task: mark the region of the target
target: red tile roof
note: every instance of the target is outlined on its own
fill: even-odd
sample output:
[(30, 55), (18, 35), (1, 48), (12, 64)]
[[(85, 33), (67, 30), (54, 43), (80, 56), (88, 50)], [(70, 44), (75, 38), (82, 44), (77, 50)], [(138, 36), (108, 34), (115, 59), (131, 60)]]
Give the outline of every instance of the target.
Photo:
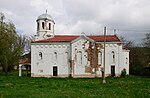
[(56, 35), (52, 38), (42, 40), (36, 41), (34, 42), (69, 42), (79, 37), (80, 36), (76, 36), (62, 35)]
[(21, 59), (19, 60), (19, 64), (31, 64), (31, 59), (27, 58), (23, 59)]
[[(36, 41), (35, 41), (32, 43), (37, 42), (70, 42), (74, 40), (79, 37), (81, 36), (73, 35), (56, 35), (52, 38), (47, 39)], [(119, 38), (115, 35), (106, 35), (106, 42), (120, 42)], [(100, 35), (101, 36), (85, 36), (97, 42), (103, 42), (104, 40), (104, 36)]]
[[(120, 42), (120, 39), (115, 35), (107, 35), (105, 38), (106, 38), (106, 42)], [(89, 37), (91, 39), (92, 39), (97, 42), (104, 42), (104, 37), (105, 36), (86, 36)]]

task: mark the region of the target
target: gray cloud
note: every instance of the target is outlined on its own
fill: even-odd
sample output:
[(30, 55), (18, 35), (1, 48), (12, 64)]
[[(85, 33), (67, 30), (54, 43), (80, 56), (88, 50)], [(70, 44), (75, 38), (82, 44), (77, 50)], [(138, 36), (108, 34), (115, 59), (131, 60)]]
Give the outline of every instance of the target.
[(36, 33), (36, 18), (43, 13), (45, 13), (46, 8), (47, 9), (49, 14), (53, 17), (56, 23), (55, 29), (55, 33), (58, 34), (81, 34), (81, 32), (85, 32), (87, 34), (103, 34), (103, 27), (106, 26), (108, 27), (108, 31), (107, 34), (114, 34), (113, 29), (137, 30), (139, 32), (133, 31), (119, 31), (115, 32), (119, 35), (120, 35), (124, 36), (131, 40), (136, 40), (136, 42), (138, 42), (143, 38), (145, 33), (148, 33), (142, 30), (150, 30), (150, 10), (149, 12), (150, 6), (150, 0), (93, 0), (56, 0), (4, 0), (0, 0), (0, 12), (2, 12), (5, 14), (6, 18), (10, 19), (15, 24), (18, 31), (23, 31), (23, 33), (32, 35)]

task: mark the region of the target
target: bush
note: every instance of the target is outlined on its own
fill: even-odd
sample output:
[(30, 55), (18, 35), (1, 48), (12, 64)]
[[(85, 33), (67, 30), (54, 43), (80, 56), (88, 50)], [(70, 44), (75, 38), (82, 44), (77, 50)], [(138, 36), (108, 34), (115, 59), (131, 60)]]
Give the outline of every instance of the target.
[(142, 76), (146, 76), (150, 77), (150, 67), (144, 67), (141, 71), (140, 75)]
[(121, 72), (121, 77), (125, 77), (126, 75), (126, 69), (124, 68)]
[(145, 67), (141, 65), (136, 64), (138, 65), (134, 66), (136, 65), (132, 66), (130, 66), (130, 74), (134, 75), (143, 76), (150, 76), (150, 67)]

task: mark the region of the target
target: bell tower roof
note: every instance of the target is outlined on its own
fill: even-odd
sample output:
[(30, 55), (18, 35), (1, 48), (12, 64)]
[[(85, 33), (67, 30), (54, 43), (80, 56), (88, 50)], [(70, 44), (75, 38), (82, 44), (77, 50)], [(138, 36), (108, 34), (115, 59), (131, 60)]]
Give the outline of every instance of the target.
[(50, 15), (46, 13), (44, 14), (43, 14), (39, 16), (38, 15), (37, 22), (39, 20), (43, 20), (48, 19), (46, 20), (54, 21), (51, 15)]

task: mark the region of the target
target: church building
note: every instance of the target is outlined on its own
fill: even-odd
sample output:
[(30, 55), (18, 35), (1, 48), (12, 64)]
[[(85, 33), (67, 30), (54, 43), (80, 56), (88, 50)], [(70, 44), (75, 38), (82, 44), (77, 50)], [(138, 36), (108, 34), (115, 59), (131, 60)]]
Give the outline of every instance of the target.
[(105, 68), (104, 65), (104, 35), (89, 36), (83, 35), (85, 34), (77, 35), (55, 35), (54, 29), (55, 25), (55, 23), (53, 19), (49, 14), (46, 13), (39, 16), (36, 21), (37, 23), (37, 32), (35, 36), (35, 40), (31, 43), (31, 76), (34, 77), (102, 77), (102, 71), (104, 67), (105, 69), (105, 76), (118, 76), (120, 75), (122, 70), (126, 69), (127, 74), (129, 74), (129, 50), (123, 49), (123, 44), (119, 38), (115, 35), (106, 35), (105, 38), (106, 42), (105, 49)]

